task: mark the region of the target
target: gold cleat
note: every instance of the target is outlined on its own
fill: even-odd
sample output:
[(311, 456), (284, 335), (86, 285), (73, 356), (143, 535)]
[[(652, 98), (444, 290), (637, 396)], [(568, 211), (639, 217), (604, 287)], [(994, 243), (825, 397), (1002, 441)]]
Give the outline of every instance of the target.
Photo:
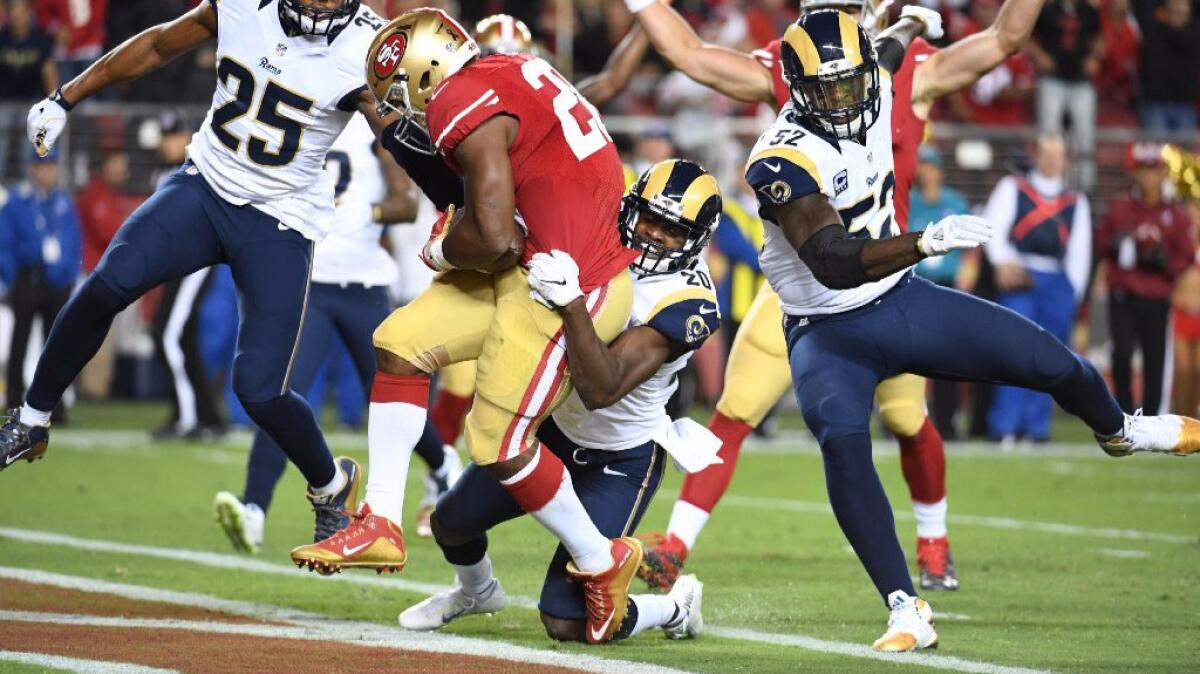
[(346, 568), (368, 568), (380, 572), (400, 572), (405, 566), (407, 559), (403, 530), (388, 519), (372, 513), (368, 504), (364, 503), (358, 513), (354, 514), (349, 525), (332, 536), (316, 543), (297, 547), (291, 553), (292, 562), (323, 575), (337, 573)]
[(938, 635), (934, 628), (932, 610), (928, 603), (919, 598), (908, 596), (905, 592), (898, 590), (889, 595), (888, 600), (890, 611), (887, 632), (873, 643), (872, 648), (879, 652), (894, 653), (936, 648), (938, 644)]

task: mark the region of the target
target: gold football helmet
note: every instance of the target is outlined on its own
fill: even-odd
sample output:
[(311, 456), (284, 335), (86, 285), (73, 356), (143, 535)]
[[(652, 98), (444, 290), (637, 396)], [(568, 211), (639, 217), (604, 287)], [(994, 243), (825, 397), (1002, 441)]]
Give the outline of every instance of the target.
[(529, 29), (523, 21), (519, 20), (508, 14), (496, 14), (481, 19), (475, 26), (475, 39), (485, 54), (532, 54), (537, 52)]
[(437, 86), (480, 54), (479, 46), (458, 23), (441, 9), (421, 8), (396, 17), (377, 33), (369, 50), (366, 65), (367, 81), (377, 100), (377, 113), (381, 116), (394, 112), (401, 113), (401, 122), (396, 132), (397, 140), (411, 149), (427, 154), (433, 154), (432, 144), (429, 140), (425, 116), (427, 106)]

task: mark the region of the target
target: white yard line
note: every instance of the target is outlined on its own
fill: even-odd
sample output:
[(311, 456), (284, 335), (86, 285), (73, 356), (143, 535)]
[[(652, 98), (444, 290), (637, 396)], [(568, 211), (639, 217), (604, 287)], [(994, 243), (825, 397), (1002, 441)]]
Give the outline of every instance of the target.
[(28, 652), (0, 651), (0, 662), (8, 662), (75, 672), (82, 674), (180, 674), (175, 670), (163, 669), (139, 665), (107, 661), (82, 659)]
[(1095, 548), (1096, 552), (1101, 555), (1115, 558), (1126, 559), (1143, 559), (1151, 557), (1152, 553), (1142, 550), (1107, 548)]

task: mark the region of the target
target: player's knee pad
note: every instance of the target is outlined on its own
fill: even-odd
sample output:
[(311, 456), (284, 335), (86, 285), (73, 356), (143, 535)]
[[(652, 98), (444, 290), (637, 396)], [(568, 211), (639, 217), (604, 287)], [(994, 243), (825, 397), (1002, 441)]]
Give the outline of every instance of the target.
[(443, 548), (452, 547), (461, 547), (472, 542), (476, 535), (462, 532), (454, 528), (452, 520), (449, 524), (435, 510), (430, 516), (430, 525), (433, 537), (438, 545)]
[(802, 414), (808, 427), (823, 448), (830, 440), (844, 436), (858, 434), (869, 434), (870, 404), (856, 401), (845, 395), (831, 395), (812, 398), (815, 402), (802, 408)]

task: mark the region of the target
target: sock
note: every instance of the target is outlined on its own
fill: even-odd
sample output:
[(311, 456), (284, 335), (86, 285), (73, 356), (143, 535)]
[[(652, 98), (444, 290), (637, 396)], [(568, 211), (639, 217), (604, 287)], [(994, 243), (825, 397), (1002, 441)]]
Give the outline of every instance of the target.
[(613, 564), (610, 540), (599, 531), (588, 515), (573, 488), (571, 477), (559, 457), (543, 449), (540, 443), (534, 449), (533, 459), (516, 474), (501, 483), (522, 509), (558, 537), (574, 561), (577, 568), (586, 573), (598, 573), (608, 570)]
[(426, 464), (431, 472), (442, 468), (445, 461), (445, 455), (444, 444), (440, 435), (431, 420), (427, 418), (422, 433), (415, 446), (414, 451)]
[(377, 371), (371, 390), (368, 423), (368, 452), (369, 468), (365, 499), (374, 513), (387, 518), (398, 525), (402, 522), (404, 494), (412, 452), (424, 430), (427, 413), (425, 406), (428, 400), (429, 380), (428, 376), (400, 376)]
[(946, 519), (947, 515), (947, 500), (943, 498), (935, 503), (923, 503), (914, 501), (913, 507), (917, 525), (917, 536), (921, 538), (941, 538), (947, 535)]
[(461, 396), (453, 394), (443, 388), (437, 395), (430, 410), (430, 418), (438, 433), (446, 444), (454, 445), (462, 431), (463, 420), (473, 401), (473, 396)]
[(275, 488), (286, 469), (287, 457), (265, 432), (260, 430), (255, 433), (247, 465), (246, 476), (242, 502), (255, 505), (265, 512), (269, 509)]
[(743, 422), (732, 420), (717, 412), (710, 421), (709, 428), (723, 443), (717, 454), (723, 459), (723, 463), (710, 466), (699, 472), (685, 476), (679, 499), (687, 502), (706, 512), (711, 512), (727, 489), (733, 475), (742, 444), (753, 428)]
[(492, 563), (489, 556), (485, 554), (481, 560), (473, 564), (467, 565), (453, 565), (461, 587), (466, 594), (474, 596), (480, 595), (489, 589), (494, 580)]
[(674, 535), (684, 543), (689, 551), (694, 547), (697, 538), (709, 519), (710, 514), (704, 510), (684, 500), (680, 499), (676, 501), (673, 507), (668, 526), (667, 532)]
[(916, 435), (909, 437), (899, 437), (901, 468), (914, 503), (937, 503), (946, 497), (945, 484), (946, 465), (944, 444), (941, 437), (931, 419), (927, 416)]
[(335, 472), (334, 477), (327, 483), (319, 487), (314, 487), (310, 485), (310, 490), (314, 496), (328, 496), (335, 493), (344, 487), (347, 477), (341, 467), (334, 461)]
[(52, 412), (48, 411), (44, 412), (33, 408), (26, 402), (20, 410), (19, 417), (19, 422), (27, 426), (36, 426), (49, 427)]
[(683, 612), (673, 599), (665, 595), (632, 595), (628, 598), (637, 610), (637, 617), (629, 636), (634, 636), (650, 628), (663, 627), (678, 619)]
[(241, 401), (244, 409), (250, 417), (285, 453), (301, 472), (309, 486), (326, 485), (336, 478), (335, 463), (313, 412), (305, 400), (292, 390), (278, 397), (264, 402)]

